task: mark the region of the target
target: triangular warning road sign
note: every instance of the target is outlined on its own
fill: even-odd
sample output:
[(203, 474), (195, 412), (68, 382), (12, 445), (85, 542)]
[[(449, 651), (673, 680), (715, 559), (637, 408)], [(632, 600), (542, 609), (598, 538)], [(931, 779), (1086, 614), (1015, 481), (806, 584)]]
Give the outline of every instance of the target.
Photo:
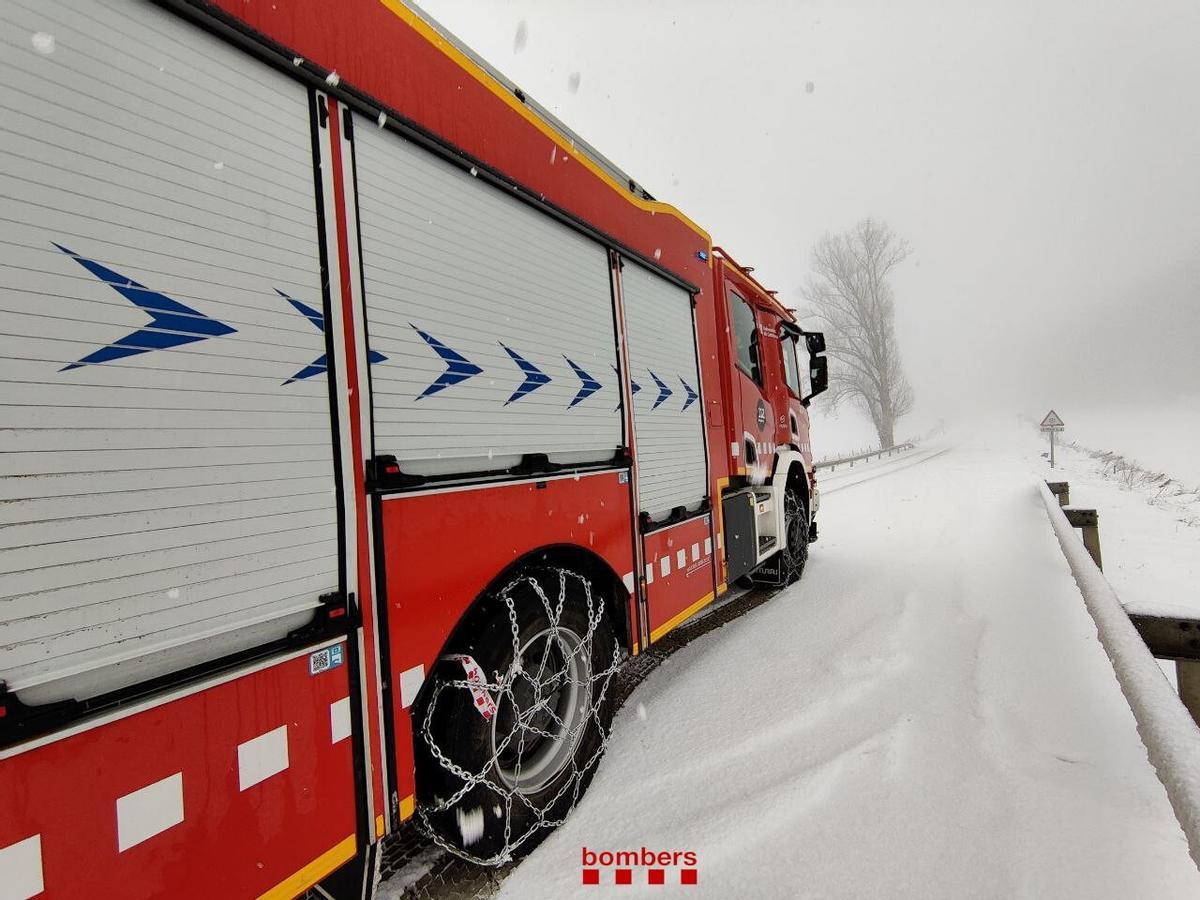
[(1044, 428), (1058, 428), (1065, 427), (1065, 423), (1054, 410), (1051, 410), (1041, 422), (1039, 427)]

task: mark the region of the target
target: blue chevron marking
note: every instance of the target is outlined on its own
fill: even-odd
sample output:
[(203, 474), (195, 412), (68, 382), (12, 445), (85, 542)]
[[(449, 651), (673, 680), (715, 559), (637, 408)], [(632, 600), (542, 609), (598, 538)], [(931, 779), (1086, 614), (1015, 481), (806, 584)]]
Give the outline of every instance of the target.
[[(304, 303), (293, 298), (276, 288), (276, 292), (304, 316), (323, 334), (325, 333), (325, 321), (322, 313)], [(321, 374), (327, 373), (328, 368), (327, 359), (327, 354), (321, 354), (317, 359), (283, 382), (285, 385)], [(368, 363), (372, 364), (384, 361), (388, 358), (378, 351), (370, 350), (368, 354)]]
[[(630, 381), (631, 391), (631, 395), (635, 394), (641, 390), (641, 386), (632, 380), (632, 375)], [(612, 367), (619, 380), (619, 371), (617, 366), (613, 365)], [(620, 409), (621, 405), (621, 400), (619, 399), (616, 407), (614, 407), (614, 411)]]
[(525, 375), (525, 380), (513, 393), (503, 405), (507, 405), (522, 398), (543, 385), (549, 383), (552, 379), (536, 366), (507, 346), (500, 342), (502, 347), (519, 367)]
[(652, 378), (659, 387), (660, 392), (652, 407), (652, 411), (657, 408), (669, 397), (674, 393), (653, 371), (648, 370)]
[(569, 408), (573, 407), (602, 388), (602, 385), (573, 361), (563, 355), (565, 359), (580, 379), (582, 384), (580, 390), (569, 404)]
[(685, 412), (691, 404), (698, 399), (698, 393), (680, 376), (680, 381), (687, 393), (686, 400), (680, 412)]
[(76, 362), (63, 366), (61, 372), (93, 364), (99, 364), (155, 350), (168, 349), (208, 338), (236, 333), (236, 329), (142, 285), (59, 244), (51, 242), (53, 246), (72, 258), (95, 277), (106, 283), (130, 302), (151, 316), (151, 321), (141, 328), (93, 352)]
[(456, 351), (445, 345), (429, 334), (409, 323), (420, 336), (447, 364), (447, 369), (415, 399), (418, 400), (466, 380), (482, 372), (482, 368), (472, 363)]

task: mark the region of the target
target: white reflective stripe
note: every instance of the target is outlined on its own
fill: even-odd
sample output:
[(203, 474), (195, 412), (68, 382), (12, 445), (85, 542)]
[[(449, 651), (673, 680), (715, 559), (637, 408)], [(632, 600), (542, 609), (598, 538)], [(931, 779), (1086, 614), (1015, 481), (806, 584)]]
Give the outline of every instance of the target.
[(717, 537), (717, 545), (719, 549), (723, 549), (723, 537), (722, 533), (718, 532)]
[(645, 580), (647, 585), (652, 584), (654, 580), (654, 568), (652, 564), (648, 563), (645, 566)]
[(671, 570), (670, 559), (669, 555), (663, 557), (660, 561), (660, 568), (661, 574), (664, 578), (669, 575)]
[(116, 810), (118, 837), (118, 851), (122, 852), (182, 822), (184, 817), (182, 772), (178, 772), (117, 799)]
[(335, 744), (352, 734), (350, 698), (344, 697), (330, 704), (331, 743)]
[(423, 684), (425, 675), (423, 665), (419, 664), (400, 673), (399, 677), (401, 701), (401, 708), (408, 708), (414, 702), (419, 691)]
[(635, 583), (635, 579), (632, 571), (625, 574), (622, 580), (628, 592), (633, 594)]
[(44, 887), (40, 833), (0, 849), (0, 894), (7, 900), (26, 900), (42, 892)]
[(238, 745), (239, 790), (243, 791), (288, 768), (289, 764), (287, 726), (283, 725), (257, 737)]
[(704, 555), (709, 557), (712, 553), (712, 540), (710, 537), (706, 537), (704, 541)]
[(697, 562), (700, 558), (700, 546), (698, 542), (692, 544), (691, 549), (691, 556), (692, 562)]
[(738, 458), (740, 454), (740, 448), (738, 442), (731, 442), (731, 456), (734, 458)]

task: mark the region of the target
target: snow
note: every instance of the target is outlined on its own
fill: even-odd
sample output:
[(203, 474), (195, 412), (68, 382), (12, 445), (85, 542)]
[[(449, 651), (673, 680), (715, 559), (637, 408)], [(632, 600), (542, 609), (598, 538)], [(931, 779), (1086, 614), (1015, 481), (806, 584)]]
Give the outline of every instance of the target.
[(406, 864), (402, 869), (380, 884), (375, 895), (377, 900), (401, 900), (409, 890), (429, 874), (442, 857), (442, 850), (435, 846), (431, 846)]
[(34, 49), (40, 54), (45, 55), (49, 55), (53, 53), (55, 49), (56, 43), (54, 35), (46, 32), (36, 32), (31, 35), (31, 42)]
[(1082, 445), (1097, 450), (1114, 450), (1150, 469), (1165, 472), (1193, 486), (1200, 487), (1200, 455), (1195, 450), (1200, 441), (1200, 395), (1180, 395), (1168, 399), (1134, 405), (1119, 405), (1079, 410), (1064, 408), (1059, 410), (1067, 425), (1063, 442), (1076, 441)]
[[(1052, 479), (1070, 482), (1072, 506), (1096, 509), (1099, 513), (1099, 532), (1105, 574), (1128, 610), (1150, 614), (1200, 616), (1200, 593), (1195, 586), (1200, 582), (1200, 499), (1191, 494), (1182, 496), (1162, 495), (1151, 485), (1128, 484), (1122, 479), (1103, 476), (1103, 464), (1072, 448), (1060, 447), (1056, 452), (1058, 467)], [(1170, 450), (1160, 454), (1169, 459)]]
[(475, 843), (483, 836), (485, 823), (483, 808), (476, 807), (466, 811), (460, 808), (455, 809), (457, 822), (462, 839), (463, 846), (468, 847)]
[(1130, 621), (1112, 587), (1086, 551), (1046, 486), (1042, 484), (1040, 491), (1056, 534), (1123, 690), (1137, 721), (1139, 732), (1191, 845), (1193, 857), (1200, 862), (1200, 732)]
[[(968, 442), (854, 470), (838, 483), (824, 478), (821, 531), (802, 584), (680, 650), (651, 675), (619, 713), (606, 757), (578, 810), (502, 883), (500, 897), (591, 897), (580, 879), (580, 850), (692, 850), (699, 855), (697, 897), (1005, 896), (1170, 897), (1200, 895), (1200, 878), (1055, 536), (1034, 484), (1048, 472), (1033, 438), (975, 436)], [(657, 890), (634, 875), (631, 897)]]

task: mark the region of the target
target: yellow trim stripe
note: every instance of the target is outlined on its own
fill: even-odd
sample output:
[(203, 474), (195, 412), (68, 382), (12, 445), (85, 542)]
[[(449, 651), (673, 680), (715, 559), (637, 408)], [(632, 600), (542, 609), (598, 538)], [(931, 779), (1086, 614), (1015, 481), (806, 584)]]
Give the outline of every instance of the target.
[(410, 795), (400, 800), (399, 808), (399, 817), (401, 821), (405, 821), (413, 816), (415, 809), (415, 795)]
[(289, 900), (299, 895), (328, 875), (354, 856), (356, 852), (356, 840), (354, 835), (350, 835), (304, 867), (260, 896), (258, 900)]
[(674, 628), (712, 602), (716, 594), (710, 591), (707, 595), (651, 632), (651, 643), (655, 642)]
[[(719, 547), (719, 565), (715, 568), (719, 578), (727, 578), (727, 562), (723, 539), (723, 494), (730, 481), (730, 477), (723, 477), (717, 480), (717, 528), (715, 536)], [(719, 582), (717, 589), (718, 595), (725, 593), (727, 589), (726, 582)]]
[(377, 839), (383, 836), (385, 831), (385, 821), (384, 816), (381, 814), (376, 816), (375, 825), (375, 835)]
[(658, 201), (649, 201), (631, 194), (625, 185), (621, 185), (586, 155), (570, 146), (569, 141), (472, 60), (442, 37), (417, 14), (398, 0), (379, 0), (385, 7), (417, 32), (452, 61), (555, 143), (560, 152), (573, 158), (616, 191), (625, 200), (646, 211), (665, 214), (675, 217), (705, 240), (711, 257), (711, 237), (706, 231), (674, 206)]

